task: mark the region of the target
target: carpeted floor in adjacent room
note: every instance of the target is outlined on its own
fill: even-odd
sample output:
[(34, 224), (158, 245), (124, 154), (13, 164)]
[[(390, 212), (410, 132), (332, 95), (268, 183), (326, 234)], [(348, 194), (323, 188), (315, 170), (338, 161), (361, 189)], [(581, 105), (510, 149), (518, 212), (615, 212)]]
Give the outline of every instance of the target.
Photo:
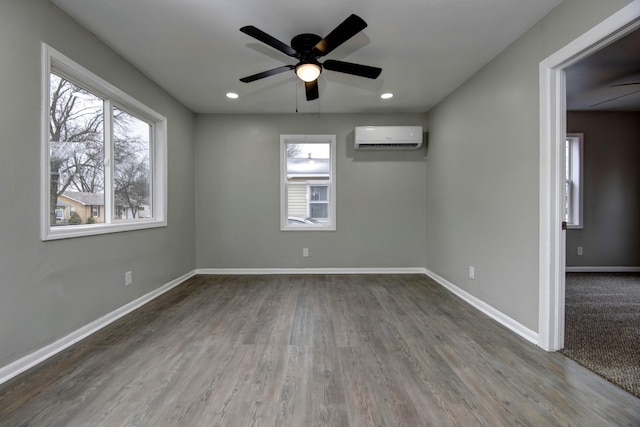
[(563, 354), (636, 396), (640, 397), (640, 273), (566, 273), (566, 301), (565, 346)]

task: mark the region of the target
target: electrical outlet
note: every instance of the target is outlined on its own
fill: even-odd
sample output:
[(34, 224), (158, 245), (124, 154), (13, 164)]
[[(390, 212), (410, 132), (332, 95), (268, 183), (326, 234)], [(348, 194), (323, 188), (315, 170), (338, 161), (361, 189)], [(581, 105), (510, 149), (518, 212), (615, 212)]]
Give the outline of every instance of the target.
[(578, 246), (577, 249), (577, 254), (578, 256), (582, 256), (583, 254), (583, 248), (582, 246)]
[(307, 248), (303, 248), (303, 257), (309, 257), (309, 249)]
[(473, 266), (469, 266), (469, 278), (471, 279), (475, 279), (475, 268)]
[(132, 284), (132, 271), (127, 271), (125, 274), (125, 286), (128, 286)]

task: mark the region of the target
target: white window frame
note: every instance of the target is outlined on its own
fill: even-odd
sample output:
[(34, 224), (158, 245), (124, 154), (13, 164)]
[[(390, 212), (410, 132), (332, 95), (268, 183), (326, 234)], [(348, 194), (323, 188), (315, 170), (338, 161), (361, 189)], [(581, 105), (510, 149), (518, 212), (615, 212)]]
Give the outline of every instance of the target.
[(565, 181), (565, 195), (568, 206), (566, 220), (568, 229), (583, 229), (583, 189), (584, 185), (583, 178), (584, 161), (583, 163), (584, 134), (580, 133), (571, 133), (566, 135), (566, 142), (568, 145), (568, 157), (565, 162), (569, 178)]
[[(303, 230), (306, 231), (336, 231), (336, 135), (280, 135), (280, 230), (285, 231)], [(306, 144), (320, 143), (325, 144), (330, 143), (330, 176), (327, 180), (317, 181), (310, 180), (302, 184), (292, 184), (295, 185), (307, 185), (307, 189), (311, 185), (328, 185), (329, 221), (315, 224), (288, 224), (287, 201), (287, 156), (286, 145), (291, 143)], [(307, 208), (308, 208), (310, 200), (307, 200)]]
[[(51, 47), (42, 43), (42, 80), (41, 179), (41, 239), (45, 241), (161, 227), (166, 227), (167, 199), (167, 119), (161, 115)], [(153, 217), (126, 221), (113, 219), (111, 180), (112, 161), (109, 155), (111, 151), (111, 139), (108, 124), (105, 124), (105, 190), (104, 223), (75, 226), (61, 226), (51, 227), (50, 221), (49, 202), (50, 192), (49, 129), (50, 73), (54, 70), (65, 78), (81, 85), (105, 100), (105, 108), (107, 119), (111, 116), (111, 109), (116, 106), (149, 123), (152, 129), (150, 162), (152, 179), (151, 186)]]

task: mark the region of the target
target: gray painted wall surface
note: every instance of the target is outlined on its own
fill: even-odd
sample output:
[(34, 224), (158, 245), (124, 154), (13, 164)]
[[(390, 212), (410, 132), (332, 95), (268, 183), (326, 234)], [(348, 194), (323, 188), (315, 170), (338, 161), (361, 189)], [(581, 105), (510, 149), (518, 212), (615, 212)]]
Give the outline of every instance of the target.
[[(567, 266), (593, 266), (640, 267), (640, 113), (588, 112), (569, 112), (567, 119), (567, 128), (569, 133), (584, 133), (584, 202), (583, 210), (584, 229), (567, 230)], [(577, 246), (583, 246), (583, 256), (577, 256)]]
[[(398, 115), (198, 115), (196, 122), (196, 263), (198, 268), (355, 268), (378, 267), (423, 267), (425, 252), (425, 146), (416, 151), (365, 152), (353, 150), (354, 127), (360, 125), (424, 125), (425, 116), (420, 114)], [(279, 226), (279, 134), (337, 134), (337, 231), (280, 231)], [(310, 257), (302, 258), (302, 247), (309, 247)]]
[[(3, 0), (0, 4), (0, 52), (2, 59), (0, 70), (0, 130), (2, 149), (0, 160), (0, 200), (2, 204), (2, 219), (0, 223), (0, 366), (4, 366), (54, 341), (164, 284), (194, 269), (194, 212), (193, 145), (194, 115), (49, 2), (45, 0)], [(48, 44), (168, 118), (168, 216), (169, 226), (165, 228), (45, 242), (40, 241), (40, 217), (41, 40)], [(124, 272), (132, 269), (134, 284), (124, 288)]]
[[(427, 158), (426, 267), (534, 331), (538, 331), (539, 193), (539, 62), (567, 44), (627, 4), (627, 0), (602, 2), (598, 0), (567, 0), (528, 31), (428, 114), (429, 154)], [(469, 280), (468, 266), (474, 266), (476, 279)]]

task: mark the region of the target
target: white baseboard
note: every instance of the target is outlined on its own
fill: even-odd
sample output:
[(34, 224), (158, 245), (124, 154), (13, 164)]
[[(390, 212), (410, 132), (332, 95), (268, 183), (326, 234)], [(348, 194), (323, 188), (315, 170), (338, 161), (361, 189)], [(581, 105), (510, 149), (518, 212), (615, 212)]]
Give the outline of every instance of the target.
[(426, 269), (426, 274), (438, 283), (459, 297), (472, 306), (525, 339), (536, 345), (539, 345), (539, 337), (537, 332), (533, 331), (496, 309), (453, 284), (445, 279)]
[(626, 267), (620, 266), (616, 267), (612, 266), (575, 266), (573, 267), (566, 267), (565, 270), (567, 272), (586, 272), (603, 273), (626, 272), (640, 272), (640, 267)]
[(286, 275), (325, 274), (323, 275), (332, 274), (426, 274), (426, 269), (422, 268), (406, 267), (408, 268), (256, 268), (208, 268), (196, 269), (196, 274), (227, 275), (272, 275), (281, 274)]
[(0, 385), (5, 382), (62, 351), (81, 340), (103, 328), (122, 317), (159, 296), (182, 283), (196, 274), (194, 270), (142, 296), (94, 321), (58, 340), (22, 358), (15, 361), (4, 367), (0, 368)]

